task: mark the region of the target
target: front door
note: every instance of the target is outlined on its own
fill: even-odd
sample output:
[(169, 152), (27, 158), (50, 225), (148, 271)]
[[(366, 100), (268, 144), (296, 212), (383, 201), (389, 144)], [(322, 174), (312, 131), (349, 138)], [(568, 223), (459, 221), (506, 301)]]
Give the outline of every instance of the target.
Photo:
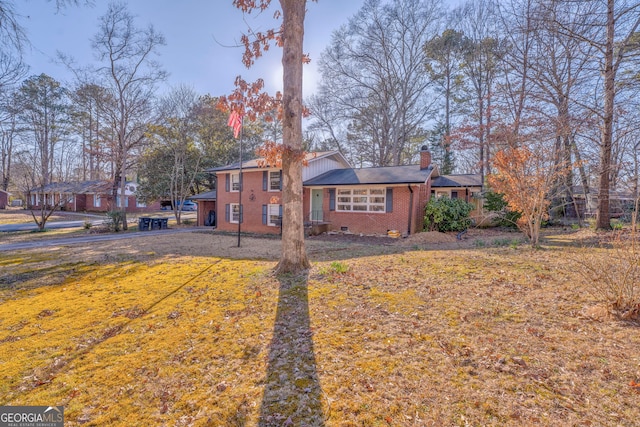
[(323, 189), (311, 189), (311, 222), (323, 222), (323, 212), (322, 208), (323, 204)]

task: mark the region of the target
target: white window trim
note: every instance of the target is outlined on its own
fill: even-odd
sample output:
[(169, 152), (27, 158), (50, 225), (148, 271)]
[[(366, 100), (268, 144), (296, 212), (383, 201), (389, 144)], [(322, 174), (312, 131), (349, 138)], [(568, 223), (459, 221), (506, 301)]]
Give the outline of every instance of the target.
[[(238, 224), (240, 219), (240, 205), (237, 203), (230, 203), (229, 206), (229, 223)], [(237, 219), (234, 219), (234, 207), (237, 207), (238, 211), (237, 213), (238, 217)]]
[[(240, 188), (240, 174), (239, 172), (237, 173), (230, 173), (230, 192), (239, 192)], [(234, 189), (234, 185), (238, 185), (236, 189)]]
[[(350, 187), (346, 188), (341, 188), (336, 191), (335, 199), (336, 197), (335, 206), (337, 212), (376, 214), (382, 214), (386, 213), (386, 187)], [(367, 197), (367, 202), (353, 203), (353, 197)], [(382, 202), (373, 203), (370, 199), (374, 197), (383, 198)], [(353, 210), (354, 206), (366, 207), (366, 210)], [(365, 190), (368, 194), (353, 194), (354, 191), (361, 191)], [(371, 194), (371, 191), (377, 191), (381, 194)], [(381, 208), (380, 210), (370, 210), (374, 207)], [(341, 198), (346, 199), (350, 199), (350, 201), (340, 201)], [(349, 205), (349, 209), (345, 209), (343, 208)], [(345, 194), (348, 190), (349, 194)]]
[[(281, 185), (282, 175), (281, 171), (277, 170), (273, 170), (275, 171), (269, 171), (268, 174), (268, 186), (267, 188), (269, 192), (280, 192), (281, 190)], [(277, 188), (272, 188), (272, 174), (276, 174), (276, 173), (279, 175), (278, 184)]]
[(267, 205), (267, 225), (275, 227), (281, 225), (271, 220), (272, 219), (274, 215), (277, 219), (277, 220), (281, 220), (280, 215), (280, 205), (278, 204), (271, 204)]

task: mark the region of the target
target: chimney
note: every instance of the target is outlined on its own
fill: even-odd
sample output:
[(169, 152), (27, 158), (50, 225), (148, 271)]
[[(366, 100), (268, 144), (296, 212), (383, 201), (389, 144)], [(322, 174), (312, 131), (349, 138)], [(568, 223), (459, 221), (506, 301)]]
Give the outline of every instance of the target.
[(428, 146), (424, 145), (421, 147), (420, 156), (420, 169), (422, 170), (428, 168), (431, 164), (431, 154), (428, 148)]

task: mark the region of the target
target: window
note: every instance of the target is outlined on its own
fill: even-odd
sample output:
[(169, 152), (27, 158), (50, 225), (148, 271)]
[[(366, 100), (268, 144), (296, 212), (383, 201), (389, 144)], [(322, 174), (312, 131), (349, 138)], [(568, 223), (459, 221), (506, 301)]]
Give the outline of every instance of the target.
[(280, 205), (274, 204), (269, 204), (267, 214), (268, 212), (268, 225), (271, 226), (281, 226)]
[(383, 213), (385, 212), (386, 194), (386, 188), (352, 189), (345, 188), (337, 190), (337, 204), (336, 202), (337, 211), (350, 212), (378, 212)]
[(100, 207), (101, 205), (101, 198), (99, 194), (94, 194), (93, 199), (93, 206), (96, 207)]
[(280, 191), (281, 189), (281, 172), (279, 171), (270, 171), (269, 174), (269, 191)]
[[(116, 205), (117, 207), (121, 207), (121, 197), (119, 194), (117, 197)], [(125, 197), (125, 207), (129, 207), (129, 197)]]
[(236, 192), (240, 191), (240, 174), (238, 173), (233, 173), (230, 175), (231, 179), (231, 191)]
[(230, 204), (230, 213), (229, 222), (232, 223), (236, 223), (236, 224), (240, 222), (241, 214), (241, 208), (239, 204), (235, 203), (234, 204)]

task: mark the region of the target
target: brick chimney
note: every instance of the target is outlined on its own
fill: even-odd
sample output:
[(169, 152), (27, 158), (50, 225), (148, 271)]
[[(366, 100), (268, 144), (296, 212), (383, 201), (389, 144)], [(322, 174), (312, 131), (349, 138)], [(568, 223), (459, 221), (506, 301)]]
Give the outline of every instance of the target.
[(428, 168), (431, 164), (431, 154), (428, 148), (429, 147), (425, 145), (421, 147), (420, 156), (420, 169), (422, 170)]

